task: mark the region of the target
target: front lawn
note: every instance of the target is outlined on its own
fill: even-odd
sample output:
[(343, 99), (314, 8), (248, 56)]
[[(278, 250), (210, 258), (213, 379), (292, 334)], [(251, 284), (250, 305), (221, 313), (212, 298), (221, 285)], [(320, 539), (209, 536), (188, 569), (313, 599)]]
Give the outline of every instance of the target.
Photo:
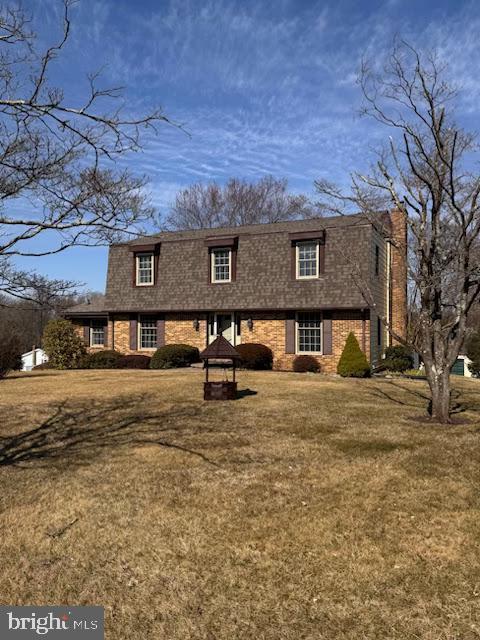
[(126, 640), (288, 640), (377, 639), (468, 640), (480, 637), (480, 423), (480, 381), (454, 380), (468, 424), (447, 427), (433, 426), (414, 419), (426, 410), (426, 382), (403, 380), (343, 380), (305, 374), (239, 372), (244, 397), (232, 403), (202, 402), (202, 371), (90, 371), (17, 373), (0, 383), (0, 509), (1, 544), (0, 601), (6, 604), (97, 604), (106, 607), (106, 638)]

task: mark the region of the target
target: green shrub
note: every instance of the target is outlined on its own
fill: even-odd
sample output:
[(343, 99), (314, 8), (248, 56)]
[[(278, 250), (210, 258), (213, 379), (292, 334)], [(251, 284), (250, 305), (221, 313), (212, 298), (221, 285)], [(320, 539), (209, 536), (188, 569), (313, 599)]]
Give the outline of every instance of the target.
[(49, 321), (44, 330), (42, 346), (49, 357), (49, 363), (52, 369), (69, 369), (78, 368), (86, 356), (86, 348), (83, 340), (76, 334), (74, 326), (70, 321), (63, 319), (57, 319)]
[(235, 347), (241, 357), (241, 366), (247, 369), (256, 370), (268, 370), (272, 369), (273, 363), (273, 355), (271, 350), (265, 345), (257, 343), (244, 343), (246, 344), (241, 344)]
[(122, 354), (114, 350), (101, 350), (90, 353), (87, 359), (85, 368), (98, 369), (111, 369), (116, 368), (118, 361), (123, 357)]
[(140, 354), (133, 354), (131, 355), (125, 355), (120, 357), (117, 361), (115, 367), (118, 369), (150, 369), (151, 356)]
[(472, 361), (468, 366), (473, 376), (480, 377), (480, 332), (475, 332), (468, 337), (466, 344), (466, 353), (467, 357)]
[(385, 358), (382, 363), (385, 368), (391, 371), (398, 372), (403, 372), (413, 367), (413, 356), (410, 349), (401, 345), (395, 345), (387, 348), (385, 352)]
[(5, 327), (0, 336), (0, 379), (6, 376), (11, 371), (20, 370), (22, 366), (20, 343), (18, 335), (10, 327)]
[(358, 341), (353, 332), (350, 332), (348, 336), (337, 367), (337, 373), (344, 377), (357, 377), (362, 378), (371, 376), (371, 371), (370, 366), (365, 355), (360, 348)]
[(199, 361), (199, 350), (195, 347), (184, 344), (171, 344), (158, 348), (153, 355), (150, 362), (150, 368), (155, 369), (165, 369), (181, 367), (187, 367), (194, 363)]
[(318, 362), (315, 357), (308, 355), (299, 355), (294, 359), (293, 364), (293, 371), (298, 372), (309, 372), (316, 373), (320, 371), (320, 366)]

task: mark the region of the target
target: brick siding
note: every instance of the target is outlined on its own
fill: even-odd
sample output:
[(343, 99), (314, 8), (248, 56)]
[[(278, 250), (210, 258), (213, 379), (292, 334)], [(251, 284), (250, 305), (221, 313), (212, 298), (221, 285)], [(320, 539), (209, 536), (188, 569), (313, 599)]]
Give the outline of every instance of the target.
[[(285, 312), (241, 313), (241, 343), (263, 343), (271, 349), (274, 357), (274, 369), (279, 370), (291, 370), (296, 354), (285, 354)], [(367, 357), (370, 361), (370, 322), (368, 317), (363, 321), (361, 311), (333, 311), (332, 316), (332, 354), (315, 356), (323, 373), (335, 373), (337, 365), (349, 332), (353, 331), (361, 347), (365, 349)], [(175, 314), (165, 314), (165, 344), (183, 343), (195, 346), (200, 350), (205, 349), (207, 330), (207, 314)], [(153, 353), (155, 349), (131, 351), (130, 346), (130, 314), (116, 314), (109, 319), (108, 344), (105, 348), (112, 348), (124, 354), (141, 353)], [(74, 324), (76, 333), (83, 338), (83, 321), (75, 320)], [(192, 322), (196, 319), (200, 320), (198, 332), (194, 327)], [(248, 328), (248, 318), (253, 320), (252, 330)]]
[[(206, 314), (165, 314), (165, 344), (176, 344), (181, 343), (190, 345), (196, 347), (201, 351), (206, 347), (207, 343), (206, 334), (207, 336), (207, 318)], [(199, 326), (198, 330), (194, 328), (193, 323), (197, 318), (199, 322)]]
[[(285, 323), (286, 315), (281, 312), (269, 314), (261, 313), (246, 315), (242, 315), (241, 329), (242, 333), (242, 342), (256, 342), (264, 344), (272, 350), (274, 357), (274, 369), (281, 370), (291, 370), (296, 354), (285, 354)], [(366, 356), (369, 360), (370, 330), (370, 323), (367, 318), (363, 323), (360, 311), (338, 311), (332, 313), (332, 354), (315, 356), (323, 373), (336, 373), (336, 368), (348, 335), (351, 331), (355, 334), (361, 347), (365, 345)], [(251, 331), (247, 328), (247, 317), (252, 317), (253, 327)]]

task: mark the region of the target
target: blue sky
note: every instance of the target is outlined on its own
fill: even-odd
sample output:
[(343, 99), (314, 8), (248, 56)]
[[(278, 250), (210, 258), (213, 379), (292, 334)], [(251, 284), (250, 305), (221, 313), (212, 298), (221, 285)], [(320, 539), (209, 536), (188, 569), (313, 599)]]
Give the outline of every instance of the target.
[[(388, 49), (397, 33), (419, 47), (436, 47), (449, 64), (452, 73), (463, 89), (458, 115), (467, 127), (476, 127), (480, 89), (480, 10), (477, 2), (400, 0), (375, 1), (239, 0), (171, 0), (167, 1), (81, 0), (72, 11), (72, 38), (55, 68), (55, 78), (71, 96), (81, 93), (86, 73), (102, 66), (105, 84), (124, 84), (131, 109), (140, 112), (160, 104), (168, 116), (185, 124), (192, 137), (165, 126), (158, 137), (147, 140), (144, 151), (125, 160), (133, 171), (149, 176), (152, 201), (160, 211), (166, 211), (177, 190), (193, 182), (215, 180), (222, 182), (232, 176), (256, 180), (266, 174), (288, 178), (291, 191), (313, 193), (313, 179), (323, 177), (345, 184), (351, 171), (367, 169), (371, 149), (389, 134), (356, 114), (361, 99), (355, 79), (362, 54), (378, 59)], [(18, 264), (58, 278), (82, 279), (92, 290), (103, 290), (107, 259), (107, 248), (77, 248), (52, 257), (18, 260)], [(24, 0), (23, 7), (32, 13), (41, 38), (47, 39), (57, 34), (61, 23), (61, 4), (55, 0)]]

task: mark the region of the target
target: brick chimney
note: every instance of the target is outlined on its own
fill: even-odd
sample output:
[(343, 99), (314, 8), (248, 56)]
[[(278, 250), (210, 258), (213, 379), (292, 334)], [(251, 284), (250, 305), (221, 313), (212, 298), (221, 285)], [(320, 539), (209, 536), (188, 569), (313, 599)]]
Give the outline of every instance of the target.
[[(404, 211), (398, 209), (394, 209), (390, 212), (391, 228), (391, 264), (390, 297), (390, 319), (393, 331), (402, 337), (406, 337), (407, 323), (407, 217)], [(392, 338), (393, 345), (399, 342)]]

